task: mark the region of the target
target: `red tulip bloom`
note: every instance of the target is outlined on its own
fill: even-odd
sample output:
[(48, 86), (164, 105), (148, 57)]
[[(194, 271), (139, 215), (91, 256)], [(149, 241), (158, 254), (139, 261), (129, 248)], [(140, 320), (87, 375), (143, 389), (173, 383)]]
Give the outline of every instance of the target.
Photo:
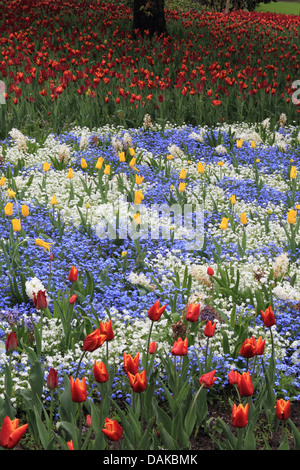
[(256, 355), (263, 355), (264, 353), (265, 344), (265, 340), (262, 340), (262, 339), (261, 335), (256, 342)]
[(245, 358), (251, 358), (255, 356), (256, 354), (256, 342), (254, 336), (253, 338), (253, 335), (251, 339), (245, 339), (239, 352), (240, 355)]
[(10, 353), (15, 350), (17, 349), (17, 338), (15, 330), (14, 332), (10, 333), (7, 334), (5, 345), (6, 352)]
[(97, 383), (104, 383), (108, 381), (109, 377), (105, 364), (102, 362), (97, 363), (96, 359), (93, 367), (93, 371), (94, 377)]
[(110, 441), (117, 441), (122, 437), (123, 433), (123, 429), (121, 425), (115, 420), (109, 419), (110, 418), (105, 418), (105, 427), (102, 431)]
[(159, 300), (157, 300), (148, 311), (147, 313), (149, 318), (153, 321), (158, 321), (162, 315), (165, 309), (166, 309), (166, 305), (160, 307), (159, 304)]
[(147, 385), (146, 372), (145, 370), (140, 373), (132, 374), (129, 372), (127, 372), (127, 376), (128, 376), (131, 387), (134, 392), (139, 393), (144, 392), (142, 391), (146, 390)]
[(47, 384), (48, 388), (54, 390), (58, 385), (58, 371), (53, 368), (50, 368), (47, 378)]
[(149, 352), (150, 354), (154, 354), (155, 350), (156, 352), (157, 347), (157, 343), (155, 342), (151, 342), (149, 345)]
[(180, 338), (178, 338), (178, 340), (174, 342), (173, 346), (171, 351), (172, 355), (181, 356), (183, 356), (187, 354), (188, 344), (188, 339), (183, 340)]
[(100, 330), (101, 334), (105, 334), (106, 335), (106, 339), (107, 341), (111, 341), (114, 337), (114, 332), (113, 332), (111, 320), (108, 320), (110, 321), (103, 323), (101, 320), (100, 325)]
[(271, 306), (269, 306), (264, 313), (261, 309), (261, 314), (263, 319), (264, 325), (268, 328), (269, 328), (277, 323), (276, 322), (273, 311)]
[(69, 302), (69, 304), (73, 305), (76, 301), (77, 297), (77, 296), (78, 295), (74, 294), (70, 297)]
[(193, 322), (197, 322), (199, 316), (200, 310), (200, 304), (195, 304), (191, 303), (188, 307), (186, 315), (186, 320), (195, 323)]
[(199, 380), (200, 385), (204, 385), (206, 389), (207, 388), (210, 388), (214, 383), (217, 379), (215, 376), (215, 374), (216, 370), (214, 370), (210, 372), (202, 375)]
[(69, 450), (74, 450), (74, 445), (72, 440), (68, 441), (67, 442), (67, 443)]
[(254, 391), (254, 390), (250, 373), (249, 372), (249, 371), (245, 373), (241, 373), (243, 374), (239, 376), (238, 382), (238, 386), (239, 392), (241, 396), (249, 396), (253, 395)]
[(238, 428), (242, 428), (246, 426), (248, 422), (248, 416), (249, 404), (247, 403), (245, 407), (241, 404), (240, 403), (237, 407), (234, 402), (233, 404), (232, 411), (232, 424), (233, 426)]
[(216, 322), (212, 323), (210, 320), (208, 321), (207, 322), (203, 332), (206, 337), (213, 337), (214, 335), (216, 324)]
[(134, 375), (137, 373), (138, 373), (139, 363), (139, 354), (138, 352), (134, 359), (132, 357), (130, 354), (127, 354), (123, 353), (123, 357), (124, 367), (125, 372), (128, 373), (128, 372)]
[(78, 268), (76, 268), (73, 266), (72, 265), (68, 278), (68, 280), (72, 282), (76, 282), (77, 281), (78, 273)]
[(83, 342), (83, 351), (87, 351), (92, 352), (100, 347), (104, 343), (106, 339), (106, 335), (105, 334), (101, 334), (99, 329), (97, 328), (91, 333), (87, 336), (85, 338)]
[(92, 425), (92, 419), (90, 415), (88, 414), (87, 413), (85, 424), (86, 427), (90, 428)]
[(209, 276), (213, 276), (214, 274), (214, 270), (210, 267), (207, 268), (207, 273)]
[(286, 401), (284, 399), (280, 399), (276, 401), (276, 414), (279, 420), (285, 420), (289, 419), (290, 415), (290, 400)]
[(86, 381), (84, 376), (81, 382), (78, 377), (74, 382), (73, 377), (70, 377), (71, 394), (72, 400), (73, 402), (77, 402), (78, 403), (86, 401), (87, 397)]
[(228, 379), (230, 384), (233, 385), (237, 385), (239, 380), (240, 375), (239, 372), (233, 370), (232, 369), (228, 375)]
[(7, 449), (12, 449), (16, 447), (22, 437), (28, 428), (28, 424), (19, 427), (19, 420), (15, 419), (11, 420), (8, 415), (4, 419), (0, 432), (0, 446)]
[(35, 308), (38, 310), (44, 310), (46, 309), (48, 304), (47, 301), (46, 295), (46, 291), (40, 290), (39, 290), (37, 294), (34, 292), (33, 291), (34, 302)]

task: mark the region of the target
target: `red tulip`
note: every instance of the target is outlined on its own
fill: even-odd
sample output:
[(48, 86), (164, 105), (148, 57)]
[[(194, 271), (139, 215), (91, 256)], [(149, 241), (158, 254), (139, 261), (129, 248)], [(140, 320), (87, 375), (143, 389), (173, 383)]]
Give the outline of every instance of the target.
[(92, 419), (90, 415), (88, 414), (86, 417), (85, 426), (89, 428), (92, 426)]
[(86, 381), (84, 376), (81, 382), (78, 377), (74, 382), (73, 377), (70, 377), (71, 394), (72, 400), (73, 402), (77, 402), (78, 403), (86, 401), (87, 397)]
[(214, 383), (217, 379), (215, 376), (215, 374), (216, 370), (214, 370), (210, 372), (202, 375), (199, 380), (200, 385), (204, 385), (206, 389), (207, 388), (210, 388)]
[(256, 342), (256, 355), (263, 355), (264, 353), (265, 344), (265, 340), (262, 340), (262, 339), (261, 335)]
[(151, 342), (149, 345), (149, 353), (152, 354), (156, 351), (157, 345), (157, 343), (155, 342)]
[(166, 308), (166, 305), (159, 307), (159, 301), (158, 299), (148, 311), (147, 313), (149, 318), (153, 321), (158, 321)]
[(7, 449), (12, 449), (16, 447), (22, 437), (28, 428), (28, 424), (19, 427), (19, 420), (15, 419), (11, 420), (8, 415), (4, 419), (0, 432), (0, 446)]
[(101, 334), (105, 334), (106, 335), (106, 339), (107, 341), (111, 341), (114, 337), (114, 332), (113, 332), (111, 320), (108, 320), (110, 321), (103, 323), (101, 320), (100, 325), (100, 330)]
[(102, 431), (110, 441), (117, 441), (122, 437), (123, 433), (123, 429), (121, 425), (115, 420), (107, 418), (105, 418), (105, 427)]
[(67, 443), (69, 450), (74, 450), (74, 445), (72, 440), (68, 441), (67, 442)]
[(264, 313), (261, 309), (261, 314), (263, 319), (264, 325), (268, 328), (269, 328), (277, 323), (276, 322), (273, 311), (271, 306), (269, 306)]
[(197, 322), (199, 316), (200, 310), (200, 304), (195, 304), (191, 303), (188, 307), (186, 315), (186, 320), (192, 322)]
[(100, 347), (104, 343), (106, 339), (106, 335), (105, 334), (101, 334), (99, 329), (97, 328), (91, 333), (87, 336), (85, 338), (83, 342), (83, 351), (87, 351), (92, 352)]
[(228, 375), (228, 379), (230, 384), (233, 385), (237, 385), (239, 380), (240, 375), (239, 372), (233, 370), (232, 369)]
[(68, 278), (68, 280), (72, 282), (76, 282), (77, 281), (78, 273), (78, 268), (76, 268), (73, 266), (72, 265)]
[(214, 270), (210, 267), (207, 268), (207, 273), (209, 276), (213, 276), (214, 274)]
[(46, 309), (48, 304), (47, 305), (46, 291), (39, 290), (37, 294), (34, 292), (33, 291), (34, 302), (35, 308), (38, 310), (44, 310)]
[(74, 294), (70, 297), (69, 302), (69, 304), (73, 305), (76, 301), (77, 297), (77, 296), (78, 295)]
[(58, 385), (58, 371), (53, 368), (50, 368), (47, 378), (47, 384), (48, 388), (54, 390)]
[(147, 385), (146, 372), (145, 370), (140, 373), (132, 374), (129, 372), (127, 372), (127, 376), (128, 376), (131, 387), (134, 392), (139, 393), (143, 392), (146, 389)]
[(185, 340), (183, 340), (179, 337), (177, 341), (175, 340), (171, 351), (172, 355), (181, 356), (183, 356), (187, 354), (188, 344), (188, 340), (186, 337)]
[(212, 323), (210, 320), (208, 321), (207, 322), (203, 332), (206, 337), (213, 337), (214, 335), (216, 324), (216, 322)]
[(287, 420), (290, 416), (290, 400), (286, 401), (284, 399), (280, 399), (276, 401), (276, 414), (279, 420)]
[(123, 353), (123, 355), (124, 369), (127, 374), (129, 372), (134, 375), (137, 373), (138, 373), (139, 363), (139, 354), (138, 352), (134, 359), (132, 357), (130, 354), (127, 354)]
[(95, 360), (93, 368), (93, 372), (95, 380), (99, 383), (103, 383), (108, 381), (109, 377), (105, 364), (102, 362), (97, 363), (97, 361)]
[(6, 352), (10, 353), (15, 350), (17, 349), (17, 338), (16, 333), (15, 331), (11, 333), (7, 333), (7, 337), (6, 339), (5, 346)]
[(238, 386), (239, 392), (241, 396), (249, 396), (253, 395), (254, 391), (254, 390), (250, 373), (248, 371), (245, 373), (241, 373), (243, 374), (239, 376), (238, 382)]
[(245, 339), (239, 352), (240, 355), (245, 358), (251, 358), (255, 356), (256, 354), (256, 342), (254, 337), (250, 338), (252, 339)]
[(241, 404), (240, 403), (237, 407), (234, 402), (233, 404), (232, 411), (232, 424), (233, 426), (238, 428), (242, 428), (246, 426), (248, 422), (248, 416), (249, 404), (247, 403), (245, 407)]

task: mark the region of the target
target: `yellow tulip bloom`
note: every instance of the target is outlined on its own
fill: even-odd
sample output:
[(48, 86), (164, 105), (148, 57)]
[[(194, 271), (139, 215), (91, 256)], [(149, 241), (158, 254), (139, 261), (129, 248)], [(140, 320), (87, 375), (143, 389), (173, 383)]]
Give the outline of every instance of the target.
[(199, 174), (203, 174), (204, 173), (205, 163), (198, 162), (197, 165), (197, 170)]
[(295, 166), (292, 166), (290, 172), (290, 177), (291, 179), (295, 179), (296, 178), (297, 170)]
[(29, 209), (27, 205), (22, 205), (21, 209), (23, 217), (27, 217), (29, 214)]
[(224, 163), (225, 162), (219, 161), (218, 164), (218, 166), (222, 167)]
[(50, 169), (51, 165), (51, 163), (45, 162), (43, 165), (43, 171), (46, 172)]
[(241, 223), (244, 225), (248, 224), (247, 223), (246, 213), (245, 215), (245, 213), (241, 213), (240, 218)]
[(229, 199), (232, 205), (235, 205), (236, 203), (236, 199), (235, 195), (232, 195)]
[(135, 167), (134, 166), (136, 162), (136, 158), (134, 156), (129, 163), (130, 168), (131, 167)]
[(4, 186), (6, 179), (5, 177), (1, 177), (0, 180), (0, 186)]
[(40, 247), (43, 247), (45, 252), (48, 250), (50, 254), (50, 251), (51, 245), (55, 244), (53, 243), (55, 242), (49, 243), (51, 242), (46, 242), (39, 238), (38, 237), (35, 241), (35, 244)]
[(86, 160), (82, 158), (81, 161), (81, 167), (82, 169), (86, 169), (88, 166)]
[(144, 195), (142, 194), (141, 190), (137, 190), (139, 191), (135, 191), (134, 205), (135, 204), (140, 204), (143, 199), (144, 199)]
[(141, 223), (141, 219), (139, 213), (135, 213), (137, 214), (134, 214), (134, 221), (136, 225), (142, 224)]
[(179, 190), (180, 192), (184, 192), (185, 191), (186, 183), (181, 182), (179, 185)]
[(287, 213), (287, 220), (289, 224), (293, 224), (297, 221), (296, 220), (297, 211), (292, 209)]
[(74, 178), (73, 177), (73, 169), (71, 168), (69, 168), (67, 177), (70, 179)]
[(134, 148), (130, 147), (132, 148), (129, 148), (129, 152), (132, 157), (135, 155), (135, 152)]
[(13, 203), (9, 202), (5, 205), (4, 210), (6, 216), (11, 216), (13, 213)]
[(227, 229), (228, 221), (229, 219), (224, 217), (221, 222), (220, 227), (220, 229), (225, 230)]
[(11, 198), (12, 198), (16, 195), (16, 191), (15, 193), (11, 188), (7, 190), (7, 195)]
[(254, 141), (251, 141), (251, 147), (254, 148), (256, 147), (256, 145)]
[(237, 147), (237, 148), (241, 148), (243, 144), (243, 140), (241, 139), (237, 139), (236, 143)]
[(170, 155), (167, 156), (167, 160), (171, 160), (175, 157), (174, 156), (170, 154)]
[(106, 165), (105, 166), (104, 173), (105, 175), (109, 175), (110, 173), (110, 165), (108, 164)]
[(50, 199), (52, 200), (50, 201), (52, 206), (56, 205), (57, 204), (57, 200), (55, 195), (52, 195), (54, 196)]
[(186, 177), (187, 171), (184, 169), (182, 169), (179, 176), (180, 176), (180, 179), (185, 179)]
[(125, 162), (125, 152), (123, 151), (124, 152), (119, 152), (119, 161), (121, 162)]
[(144, 177), (141, 176), (136, 174), (136, 176), (135, 180), (137, 185), (140, 185), (143, 181)]
[(13, 231), (21, 231), (21, 223), (20, 219), (12, 219), (12, 223)]
[(104, 161), (104, 158), (103, 157), (99, 157), (95, 166), (96, 169), (101, 169), (103, 165)]

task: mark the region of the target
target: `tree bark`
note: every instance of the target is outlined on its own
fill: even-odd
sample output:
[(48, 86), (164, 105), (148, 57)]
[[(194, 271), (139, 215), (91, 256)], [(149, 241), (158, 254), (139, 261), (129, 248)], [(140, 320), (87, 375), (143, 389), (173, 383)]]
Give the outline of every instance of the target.
[(151, 38), (154, 34), (161, 35), (168, 35), (167, 31), (166, 24), (164, 8), (164, 0), (134, 0), (133, 25), (133, 32), (135, 36), (138, 29), (140, 34), (144, 35), (147, 30), (149, 35)]

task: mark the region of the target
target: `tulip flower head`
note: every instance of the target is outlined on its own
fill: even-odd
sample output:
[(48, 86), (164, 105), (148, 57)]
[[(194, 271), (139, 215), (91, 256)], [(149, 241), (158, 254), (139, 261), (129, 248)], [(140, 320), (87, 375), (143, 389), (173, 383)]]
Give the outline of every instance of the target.
[(14, 232), (20, 232), (21, 230), (21, 220), (19, 219), (12, 219), (12, 227)]
[(46, 291), (44, 290), (39, 290), (37, 293), (33, 292), (33, 297), (35, 308), (38, 310), (44, 310), (47, 308), (48, 304)]
[(292, 209), (287, 213), (287, 220), (290, 225), (295, 224), (296, 222), (297, 211)]
[(214, 370), (210, 372), (202, 375), (199, 380), (200, 385), (204, 385), (205, 388), (210, 388), (214, 384), (217, 379), (215, 376), (215, 374), (216, 370)]
[(199, 174), (203, 174), (204, 172), (205, 167), (205, 163), (198, 162), (197, 165), (197, 170)]
[(280, 399), (276, 401), (276, 414), (278, 419), (281, 420), (285, 420), (289, 419), (290, 415), (290, 400), (286, 401), (284, 399)]
[(100, 322), (100, 332), (102, 335), (106, 335), (106, 341), (111, 341), (114, 337), (114, 332), (113, 332), (111, 320), (107, 321), (109, 322)]
[(254, 392), (254, 389), (250, 373), (249, 371), (243, 373), (239, 376), (238, 383), (238, 387), (240, 395), (244, 397), (252, 396)]
[(226, 230), (228, 225), (228, 220), (230, 219), (223, 217), (220, 225), (220, 229), (225, 230)]
[(269, 328), (274, 325), (276, 324), (276, 322), (274, 314), (272, 308), (272, 306), (269, 306), (264, 313), (261, 309), (261, 313), (262, 317), (265, 327)]
[(54, 390), (58, 385), (58, 370), (53, 369), (55, 368), (50, 368), (47, 378), (47, 385), (49, 389)]
[(155, 303), (150, 308), (147, 313), (149, 318), (153, 321), (158, 321), (161, 317), (166, 308), (166, 305), (160, 307), (159, 304), (159, 300), (157, 299)]
[(48, 251), (50, 254), (50, 249), (52, 244), (53, 246), (54, 242), (46, 242), (39, 238), (38, 237), (35, 241), (35, 244), (38, 246), (43, 247), (45, 252)]
[(188, 307), (186, 315), (186, 320), (194, 323), (198, 321), (200, 310), (200, 304), (195, 304), (191, 303)]
[(74, 268), (76, 267), (72, 266), (69, 273), (68, 280), (72, 282), (76, 282), (77, 281), (78, 273), (78, 269), (80, 268)]
[(240, 375), (238, 371), (233, 370), (232, 369), (228, 375), (228, 380), (231, 385), (236, 385), (238, 384)]
[(110, 441), (117, 441), (122, 437), (123, 433), (123, 429), (121, 425), (115, 420), (107, 418), (105, 418), (105, 426), (103, 430), (102, 428), (102, 431)]
[(146, 390), (147, 387), (146, 370), (144, 370), (140, 373), (132, 374), (128, 371), (127, 374), (132, 390), (137, 393), (141, 393)]
[(28, 424), (24, 424), (24, 425), (19, 427), (19, 419), (15, 419), (11, 420), (8, 415), (4, 419), (0, 432), (0, 446), (6, 449), (11, 449), (15, 448), (28, 428)]
[(7, 333), (6, 341), (5, 344), (5, 348), (7, 353), (11, 353), (13, 351), (17, 349), (17, 338), (16, 333), (15, 331), (11, 333)]
[(57, 204), (57, 200), (55, 195), (52, 196), (54, 197), (52, 197), (50, 202), (52, 206), (56, 205)]
[(209, 276), (213, 276), (214, 274), (214, 270), (210, 267), (207, 268), (207, 273)]
[(22, 215), (25, 219), (26, 216), (27, 218), (29, 214), (29, 209), (27, 205), (22, 205), (21, 209)]
[(124, 369), (127, 374), (129, 372), (134, 375), (138, 372), (139, 366), (139, 354), (138, 352), (134, 359), (130, 354), (127, 354), (123, 353), (123, 359)]
[(12, 216), (13, 212), (13, 203), (9, 202), (5, 205), (4, 210), (4, 212), (6, 216)]
[(245, 427), (248, 423), (248, 417), (249, 403), (247, 403), (245, 407), (241, 404), (240, 403), (237, 407), (235, 403), (233, 403), (232, 412), (232, 424), (234, 427), (241, 428)]
[(71, 397), (73, 402), (81, 403), (82, 402), (86, 401), (87, 397), (86, 381), (84, 376), (81, 382), (78, 377), (74, 382), (74, 380), (72, 376), (70, 377)]
[(109, 377), (106, 366), (105, 365), (102, 361), (98, 362), (95, 360), (93, 368), (93, 372), (95, 380), (98, 383), (104, 383), (108, 381)]
[(206, 337), (213, 337), (215, 332), (216, 324), (216, 322), (212, 323), (210, 320), (208, 321), (207, 322), (203, 332)]
[(43, 165), (43, 171), (45, 172), (49, 171), (50, 167), (51, 167), (51, 163), (45, 162)]
[(171, 352), (172, 355), (177, 356), (183, 356), (187, 354), (188, 346), (188, 340), (186, 337), (183, 341), (179, 336), (178, 340), (175, 340)]
[(93, 332), (86, 336), (83, 342), (83, 351), (93, 352), (101, 346), (102, 346), (106, 339), (106, 335), (105, 334), (101, 334), (99, 329), (98, 328), (93, 331)]
[(157, 347), (157, 343), (153, 341), (153, 343), (152, 341), (149, 345), (149, 354), (154, 354), (155, 350), (156, 352)]

